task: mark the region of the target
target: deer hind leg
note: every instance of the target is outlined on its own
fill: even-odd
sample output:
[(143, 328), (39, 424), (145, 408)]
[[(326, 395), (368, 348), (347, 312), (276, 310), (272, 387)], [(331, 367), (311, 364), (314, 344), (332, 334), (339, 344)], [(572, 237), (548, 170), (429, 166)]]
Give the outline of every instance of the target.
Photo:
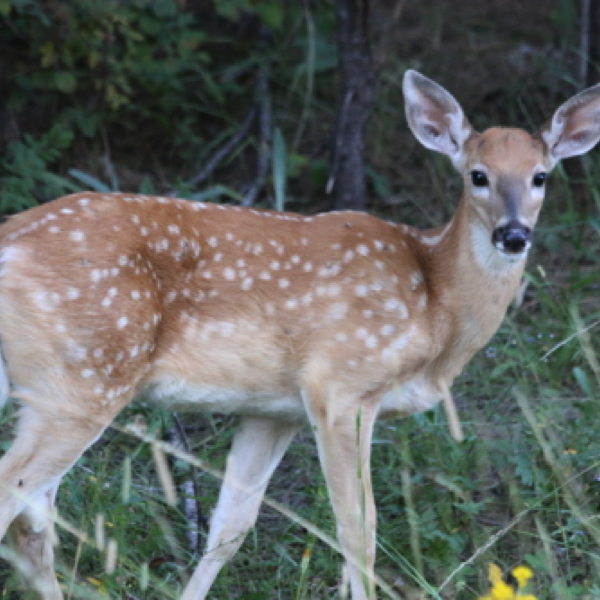
[(205, 598), (221, 567), (235, 554), (242, 543), (248, 531), (255, 523), (264, 494), (270, 478), (297, 431), (298, 426), (266, 418), (245, 417), (235, 435), (228, 458), (225, 476), (221, 489), (218, 502), (212, 516), (209, 535), (205, 553), (186, 589), (181, 600), (200, 600)]
[[(8, 452), (0, 459), (0, 541), (9, 530), (8, 537), (13, 550), (0, 549), (12, 562), (30, 588), (37, 591), (44, 600), (59, 600), (62, 596), (52, 567), (53, 557), (54, 530), (52, 518), (56, 490), (63, 475), (102, 432), (107, 424), (107, 420), (95, 421), (89, 414), (77, 415), (69, 412), (70, 402), (52, 402), (46, 399), (49, 408), (52, 404), (53, 412), (34, 409), (28, 401), (21, 412), (15, 440)], [(38, 398), (37, 406), (41, 405)]]
[(304, 393), (305, 402), (314, 428), (320, 460), (337, 524), (337, 534), (347, 565), (353, 600), (375, 599), (374, 568), (376, 542), (376, 512), (371, 485), (370, 458), (372, 431), (378, 409), (370, 402), (356, 401), (357, 397), (333, 393), (332, 388), (327, 392), (327, 386), (313, 386)]
[(40, 497), (36, 508), (27, 508), (15, 518), (8, 530), (8, 539), (13, 553), (11, 558), (20, 573), (26, 588), (37, 591), (44, 600), (59, 600), (63, 598), (54, 570), (54, 546), (57, 541), (52, 517), (57, 489), (56, 485)]

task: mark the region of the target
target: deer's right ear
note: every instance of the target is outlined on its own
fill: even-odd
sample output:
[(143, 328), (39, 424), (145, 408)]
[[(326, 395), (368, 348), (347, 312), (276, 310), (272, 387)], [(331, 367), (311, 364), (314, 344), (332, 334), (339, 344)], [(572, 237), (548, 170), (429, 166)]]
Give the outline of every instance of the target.
[(560, 160), (572, 156), (583, 154), (593, 148), (600, 139), (600, 83), (577, 94), (557, 109), (552, 118), (540, 129), (536, 135), (546, 146), (547, 155), (551, 162), (551, 168)]
[(456, 168), (460, 169), (464, 161), (464, 144), (474, 131), (464, 114), (459, 104), (450, 93), (436, 83), (413, 70), (408, 70), (404, 75), (403, 88), (407, 121), (414, 135), (425, 147), (448, 155)]

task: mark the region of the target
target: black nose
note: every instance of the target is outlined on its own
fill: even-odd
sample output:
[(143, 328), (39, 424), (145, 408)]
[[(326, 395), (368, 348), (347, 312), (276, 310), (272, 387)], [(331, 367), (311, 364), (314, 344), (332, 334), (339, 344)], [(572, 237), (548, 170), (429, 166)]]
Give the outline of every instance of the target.
[(522, 252), (530, 245), (532, 237), (532, 233), (530, 228), (524, 226), (517, 222), (510, 222), (505, 226), (496, 228), (492, 235), (492, 242), (498, 247), (507, 252), (516, 254)]

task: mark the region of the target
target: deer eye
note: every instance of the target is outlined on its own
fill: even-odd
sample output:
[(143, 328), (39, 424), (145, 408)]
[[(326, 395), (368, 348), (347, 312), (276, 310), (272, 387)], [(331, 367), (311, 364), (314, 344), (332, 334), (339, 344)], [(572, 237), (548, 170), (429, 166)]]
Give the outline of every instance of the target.
[(543, 172), (541, 172), (534, 175), (532, 182), (534, 187), (543, 187), (547, 176), (547, 174)]
[(474, 169), (471, 173), (471, 180), (474, 186), (479, 187), (484, 187), (489, 185), (488, 179), (485, 173)]

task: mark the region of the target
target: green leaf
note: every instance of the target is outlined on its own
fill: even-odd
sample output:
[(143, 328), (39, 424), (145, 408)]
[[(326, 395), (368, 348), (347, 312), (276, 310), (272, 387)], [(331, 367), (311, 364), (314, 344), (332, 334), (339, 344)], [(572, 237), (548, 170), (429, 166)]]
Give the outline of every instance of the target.
[(256, 8), (256, 13), (263, 23), (269, 28), (277, 30), (281, 29), (283, 21), (283, 6), (281, 2), (261, 2)]
[(42, 180), (51, 185), (57, 190), (57, 194), (61, 194), (65, 191), (74, 192), (80, 192), (80, 187), (74, 184), (70, 181), (63, 177), (50, 172), (45, 172), (40, 175)]
[(77, 169), (70, 169), (68, 172), (70, 176), (79, 181), (92, 190), (98, 192), (103, 193), (107, 193), (111, 192), (111, 189), (103, 183), (91, 175)]
[(195, 201), (204, 201), (208, 200), (222, 196), (226, 196), (238, 201), (241, 201), (241, 197), (239, 193), (232, 189), (226, 186), (222, 185), (215, 185), (201, 192), (191, 195), (191, 199)]
[(275, 198), (275, 209), (283, 212), (285, 204), (286, 165), (286, 152), (285, 143), (281, 129), (277, 127), (274, 132), (273, 138), (272, 157), (272, 173)]
[(73, 74), (67, 71), (58, 71), (53, 75), (54, 84), (59, 91), (66, 93), (70, 93), (74, 92), (77, 86), (76, 79)]
[(158, 17), (163, 18), (174, 17), (177, 13), (177, 6), (173, 0), (155, 0), (149, 4), (153, 11)]
[(586, 373), (579, 367), (573, 367), (573, 373), (575, 378), (577, 382), (585, 394), (586, 394), (591, 400), (594, 396), (592, 389)]

